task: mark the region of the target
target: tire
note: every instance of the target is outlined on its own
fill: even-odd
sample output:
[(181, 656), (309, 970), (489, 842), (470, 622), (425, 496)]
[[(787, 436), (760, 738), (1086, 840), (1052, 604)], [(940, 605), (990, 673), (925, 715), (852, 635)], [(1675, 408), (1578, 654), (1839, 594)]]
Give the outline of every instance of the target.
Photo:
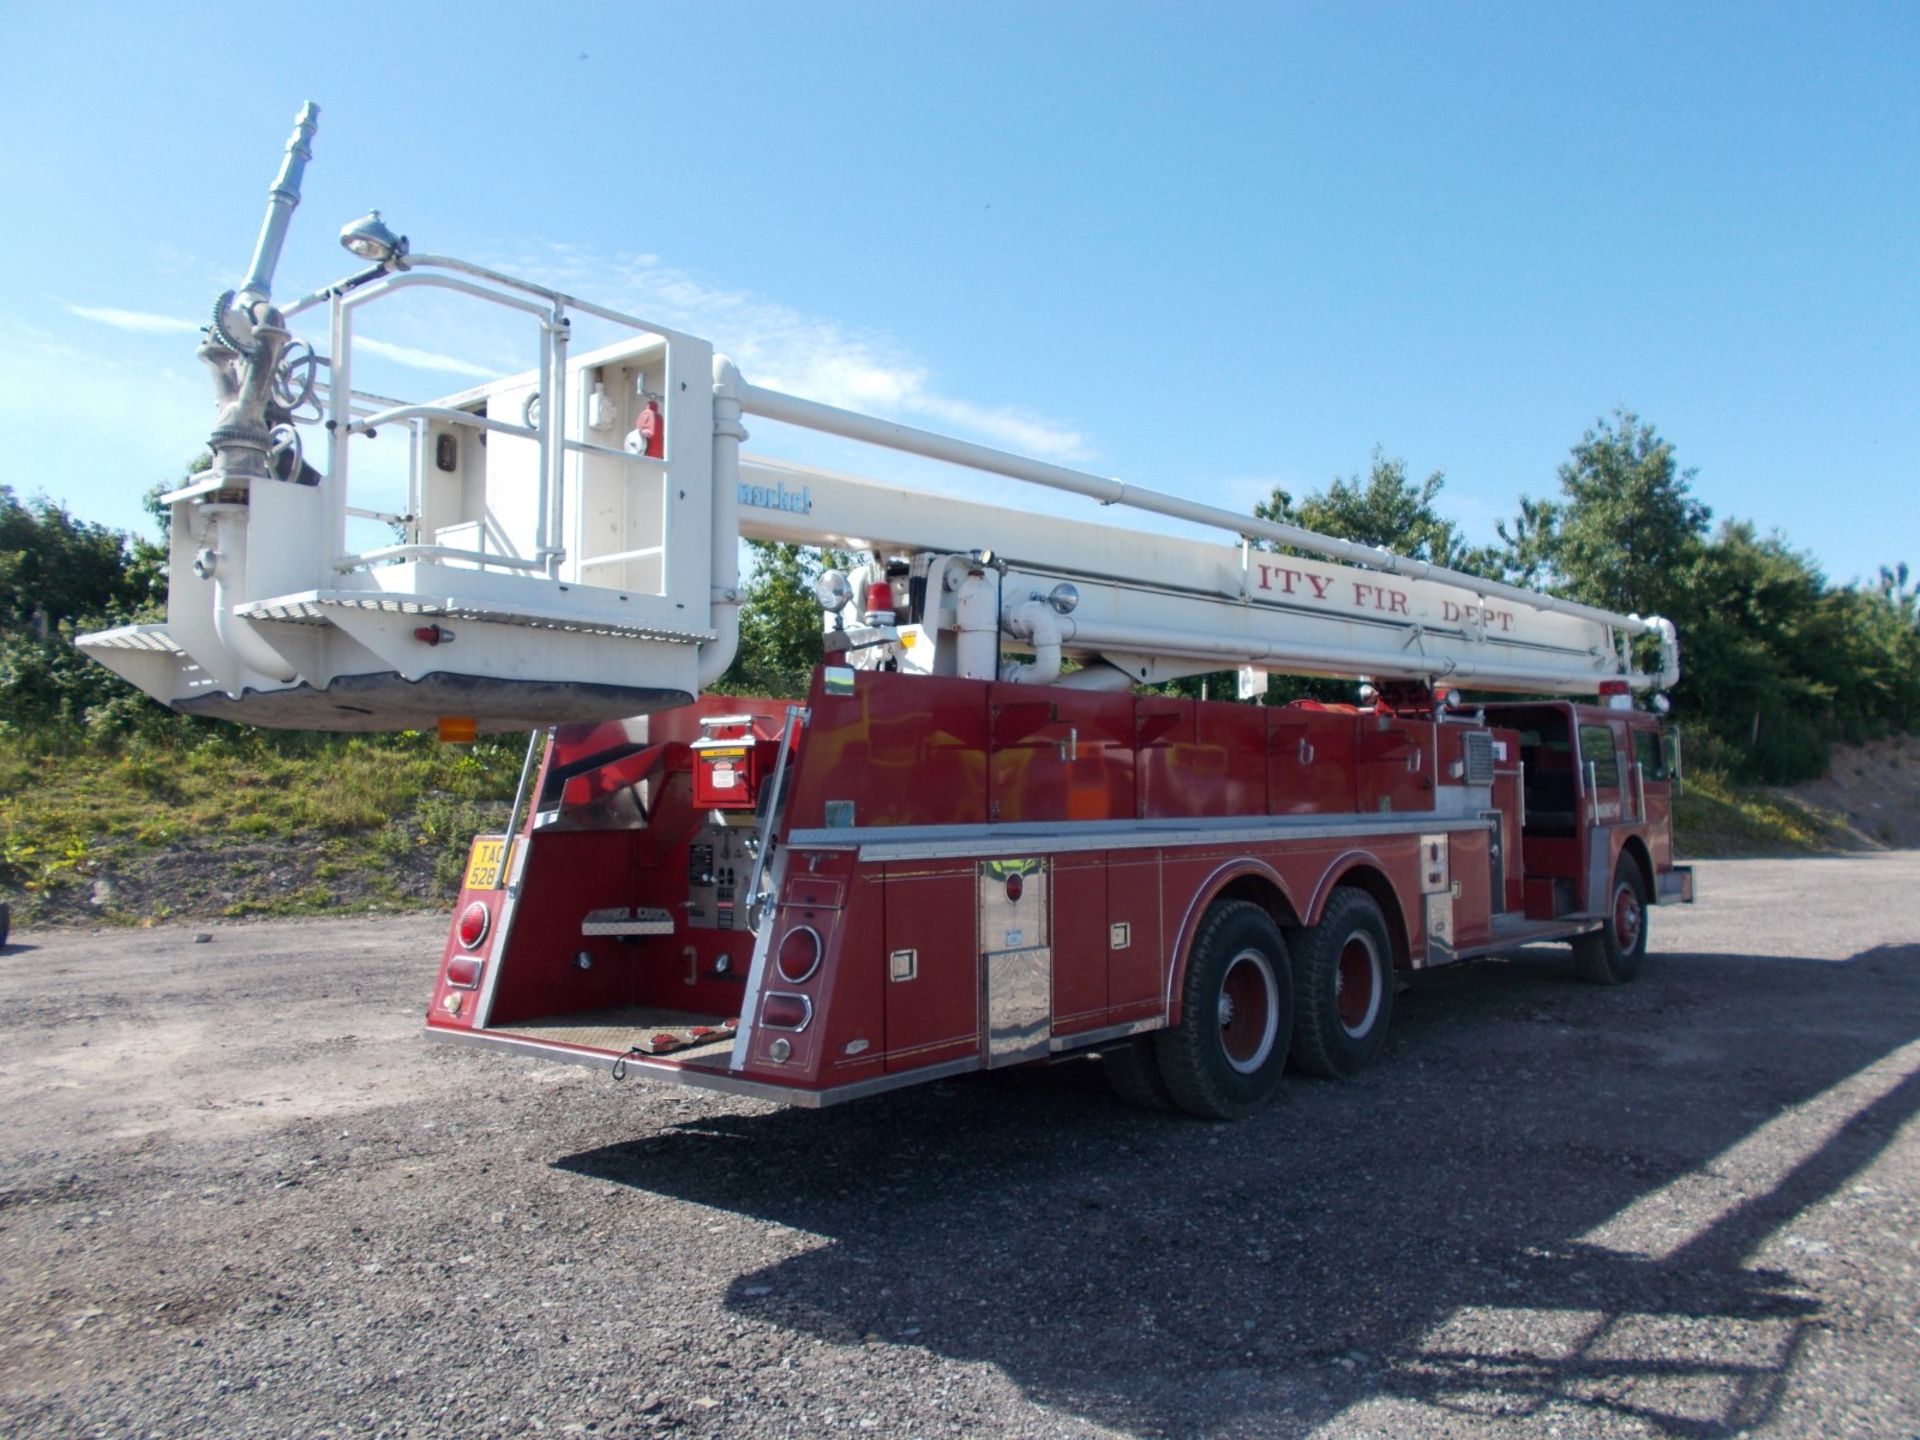
[(1647, 946), (1648, 931), (1645, 887), (1638, 867), (1630, 856), (1622, 855), (1617, 865), (1604, 922), (1599, 930), (1575, 937), (1572, 944), (1576, 972), (1581, 978), (1594, 984), (1613, 985), (1629, 982), (1639, 974)]
[(0, 901), (0, 948), (7, 946), (10, 929), (10, 904)]
[(1376, 901), (1362, 890), (1343, 886), (1333, 892), (1318, 924), (1306, 930), (1297, 942), (1292, 1060), (1302, 1071), (1332, 1079), (1352, 1076), (1373, 1063), (1384, 1048), (1390, 1024), (1394, 986), (1393, 953), (1388, 926)]
[(1100, 1057), (1101, 1068), (1116, 1096), (1130, 1106), (1149, 1111), (1168, 1112), (1178, 1108), (1159, 1068), (1151, 1036), (1139, 1036), (1114, 1049), (1103, 1052)]
[(1268, 1104), (1281, 1084), (1292, 1025), (1292, 991), (1289, 959), (1284, 939), (1268, 913), (1245, 900), (1218, 902), (1207, 911), (1191, 945), (1182, 990), (1182, 1021), (1177, 1027), (1154, 1033), (1154, 1053), (1169, 1092), (1179, 1108), (1198, 1118), (1241, 1119)]

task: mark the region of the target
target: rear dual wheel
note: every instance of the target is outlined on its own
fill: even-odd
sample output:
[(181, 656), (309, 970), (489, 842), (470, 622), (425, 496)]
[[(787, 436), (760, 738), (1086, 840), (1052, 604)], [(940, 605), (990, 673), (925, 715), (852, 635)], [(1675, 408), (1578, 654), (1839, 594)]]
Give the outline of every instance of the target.
[(1319, 922), (1302, 933), (1295, 945), (1295, 998), (1291, 1053), (1295, 1064), (1307, 1072), (1326, 1077), (1348, 1077), (1376, 1061), (1387, 1039), (1393, 996), (1392, 948), (1386, 923), (1377, 903), (1363, 890), (1345, 887), (1333, 891)]
[(1204, 1119), (1233, 1119), (1252, 1114), (1270, 1101), (1281, 1083), (1293, 1021), (1293, 991), (1288, 949), (1279, 929), (1265, 910), (1247, 901), (1222, 901), (1209, 908), (1193, 941), (1182, 989), (1182, 1019), (1179, 1026), (1153, 1034), (1153, 1054), (1168, 1094), (1181, 1110)]

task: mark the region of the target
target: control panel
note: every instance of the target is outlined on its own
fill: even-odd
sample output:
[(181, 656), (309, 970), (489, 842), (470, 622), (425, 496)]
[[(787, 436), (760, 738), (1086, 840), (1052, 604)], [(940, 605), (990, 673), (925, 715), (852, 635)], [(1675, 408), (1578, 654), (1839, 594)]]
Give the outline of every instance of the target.
[(753, 831), (709, 823), (699, 828), (689, 849), (687, 923), (694, 929), (748, 930), (751, 897), (746, 892), (753, 874), (753, 857), (749, 847), (755, 838)]

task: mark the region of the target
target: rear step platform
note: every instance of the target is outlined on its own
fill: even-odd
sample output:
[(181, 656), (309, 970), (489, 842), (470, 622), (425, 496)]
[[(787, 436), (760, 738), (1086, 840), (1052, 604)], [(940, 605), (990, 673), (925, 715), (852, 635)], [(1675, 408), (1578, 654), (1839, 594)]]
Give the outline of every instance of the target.
[(1571, 933), (1597, 925), (1599, 917), (1574, 914), (1565, 915), (1550, 919), (1532, 919), (1516, 912), (1494, 914), (1491, 923), (1491, 939), (1494, 944), (1501, 947), (1526, 944), (1533, 940), (1565, 940)]
[(725, 1062), (733, 1048), (739, 1022), (734, 1018), (657, 1007), (627, 1006), (569, 1015), (557, 1015), (493, 1028), (483, 1033), (515, 1039), (599, 1051), (612, 1055), (672, 1055), (676, 1061), (698, 1063)]

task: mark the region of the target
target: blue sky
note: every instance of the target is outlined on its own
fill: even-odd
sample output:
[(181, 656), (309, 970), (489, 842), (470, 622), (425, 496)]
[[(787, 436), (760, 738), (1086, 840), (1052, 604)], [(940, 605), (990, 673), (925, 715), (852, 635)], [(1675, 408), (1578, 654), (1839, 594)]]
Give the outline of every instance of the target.
[[(966, 4), (134, 7), (15, 0), (0, 69), (0, 186), (14, 222), (0, 228), (0, 483), (62, 499), (83, 516), (135, 527), (145, 486), (176, 474), (205, 436), (210, 396), (190, 331), (243, 270), (280, 149), (302, 99), (321, 104), (320, 132), (278, 293), (310, 289), (349, 268), (333, 237), (341, 223), (376, 204), (422, 248), (525, 269), (715, 340), (759, 380), (1244, 509), (1278, 483), (1299, 494), (1364, 468), (1374, 447), (1449, 476), (1442, 506), (1477, 540), (1525, 494), (1549, 493), (1568, 447), (1620, 403), (1658, 425), (1716, 514), (1779, 529), (1841, 582), (1920, 552), (1920, 8), (1909, 6)], [(387, 360), (394, 388), (421, 395), (467, 383), (456, 365), (512, 366), (525, 358), (468, 316), (436, 313)], [(794, 449), (763, 428), (751, 449)]]

